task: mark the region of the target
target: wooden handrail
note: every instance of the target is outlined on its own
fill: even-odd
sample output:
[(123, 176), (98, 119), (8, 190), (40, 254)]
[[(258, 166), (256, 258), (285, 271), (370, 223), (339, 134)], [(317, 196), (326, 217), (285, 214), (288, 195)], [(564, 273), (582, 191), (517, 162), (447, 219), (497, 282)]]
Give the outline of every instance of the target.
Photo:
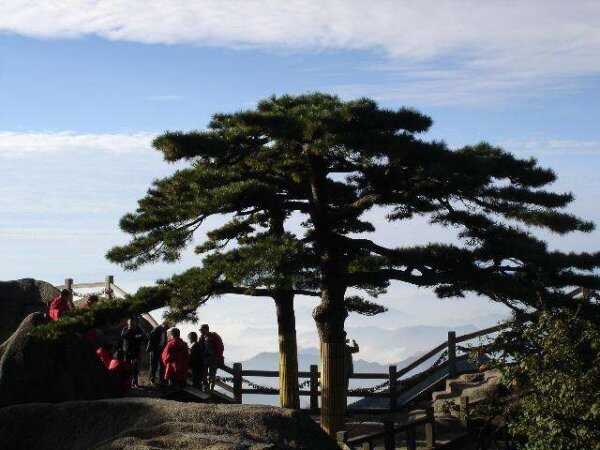
[[(429, 449), (435, 447), (435, 436), (434, 429), (435, 419), (431, 407), (424, 417), (398, 425), (393, 422), (384, 422), (384, 430), (358, 436), (349, 439), (345, 439), (345, 432), (339, 432), (338, 437), (339, 443), (344, 445), (348, 448), (352, 449), (359, 445), (367, 443), (372, 444), (376, 441), (383, 439), (386, 441), (385, 448), (395, 448), (396, 441), (395, 437), (397, 433), (407, 432), (407, 439), (414, 439), (415, 434), (414, 431), (416, 427), (425, 425), (426, 429), (426, 443)], [(417, 443), (413, 440), (412, 444), (415, 445)]]
[(433, 356), (442, 351), (447, 347), (447, 342), (444, 342), (428, 352), (404, 368), (398, 371), (397, 376), (399, 378), (429, 359)]
[(474, 338), (479, 337), (496, 332), (509, 327), (509, 324), (504, 323), (474, 332), (465, 334), (457, 337), (455, 342), (458, 343), (473, 339)]
[[(93, 282), (89, 283), (76, 283), (71, 286), (73, 288), (92, 288), (105, 287), (105, 283), (103, 282)], [(59, 285), (55, 286), (57, 289), (61, 290), (67, 287), (66, 286), (65, 284), (61, 284), (63, 285)]]

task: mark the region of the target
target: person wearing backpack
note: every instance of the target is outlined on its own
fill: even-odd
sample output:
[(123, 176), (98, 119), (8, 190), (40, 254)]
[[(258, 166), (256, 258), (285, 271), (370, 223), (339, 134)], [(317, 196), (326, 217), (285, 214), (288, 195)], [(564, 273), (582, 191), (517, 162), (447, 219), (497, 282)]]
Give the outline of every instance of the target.
[(224, 346), (221, 337), (215, 332), (211, 332), (208, 324), (203, 324), (200, 328), (201, 337), (199, 342), (203, 343), (205, 351), (205, 364), (208, 369), (208, 379), (209, 385), (208, 387), (209, 391), (213, 391), (215, 385), (217, 369), (223, 366), (224, 362)]

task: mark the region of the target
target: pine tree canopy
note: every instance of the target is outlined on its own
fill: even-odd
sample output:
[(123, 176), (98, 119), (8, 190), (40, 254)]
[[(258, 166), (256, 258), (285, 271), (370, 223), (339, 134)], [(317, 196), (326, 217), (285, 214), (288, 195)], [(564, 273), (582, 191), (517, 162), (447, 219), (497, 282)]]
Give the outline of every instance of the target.
[[(432, 125), (431, 119), (411, 109), (392, 110), (381, 108), (372, 100), (343, 101), (334, 96), (318, 93), (309, 95), (272, 97), (261, 102), (255, 110), (215, 115), (206, 130), (187, 133), (167, 132), (155, 139), (154, 146), (170, 162), (188, 160), (191, 166), (154, 183), (135, 211), (121, 219), (121, 228), (133, 236), (129, 244), (111, 249), (107, 258), (130, 269), (158, 260), (174, 261), (191, 241), (194, 233), (209, 216), (221, 216), (229, 221), (208, 233), (208, 239), (195, 249), (204, 256), (202, 267), (162, 282), (173, 290), (174, 310), (190, 312), (210, 295), (231, 292), (265, 296), (284, 286), (298, 294), (320, 295), (319, 286), (333, 277), (343, 291), (350, 287), (375, 296), (385, 291), (392, 280), (433, 288), (440, 297), (464, 296), (468, 292), (483, 295), (521, 312), (537, 307), (574, 306), (574, 301), (565, 295), (565, 288), (575, 285), (597, 290), (600, 280), (593, 272), (600, 264), (600, 253), (565, 253), (548, 249), (547, 244), (533, 235), (536, 228), (560, 234), (592, 231), (593, 224), (563, 211), (574, 198), (570, 193), (557, 193), (544, 189), (556, 179), (554, 171), (540, 167), (534, 159), (520, 159), (503, 150), (485, 143), (452, 150), (443, 142), (425, 140), (421, 136)], [(457, 229), (458, 244), (431, 243), (427, 245), (387, 247), (367, 237), (376, 225), (365, 217), (365, 212), (378, 207), (387, 212), (387, 221), (399, 223), (421, 215), (431, 223)], [(361, 297), (351, 296), (345, 303), (356, 311), (369, 307)], [(287, 225), (291, 218), (302, 223), (294, 231)]]

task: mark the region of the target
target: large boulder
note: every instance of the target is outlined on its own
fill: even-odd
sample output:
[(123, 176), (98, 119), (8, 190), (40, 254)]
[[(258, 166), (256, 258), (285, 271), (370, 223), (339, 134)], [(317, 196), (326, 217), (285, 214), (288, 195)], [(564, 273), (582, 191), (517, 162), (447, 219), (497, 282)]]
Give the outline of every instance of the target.
[(338, 448), (309, 416), (301, 412), (273, 407), (250, 405), (215, 405), (184, 403), (155, 399), (132, 399), (128, 398), (87, 402), (68, 402), (54, 405), (48, 404), (19, 405), (0, 409), (0, 442), (7, 448), (18, 450), (23, 449), (51, 450), (88, 449), (210, 449), (214, 450), (269, 449), (307, 449), (334, 450)]
[(77, 337), (60, 340), (42, 340), (30, 334), (34, 327), (46, 321), (43, 313), (33, 313), (27, 317), (9, 339), (0, 346), (0, 406), (29, 402), (56, 402), (72, 400), (87, 400), (114, 397), (116, 393), (116, 386), (106, 370), (96, 356), (93, 347), (84, 339)]
[(0, 282), (0, 343), (7, 339), (16, 329), (24, 318), (31, 313), (44, 311), (47, 303), (55, 296), (60, 293), (54, 286), (47, 282), (31, 279), (19, 279), (21, 280), (5, 281)]

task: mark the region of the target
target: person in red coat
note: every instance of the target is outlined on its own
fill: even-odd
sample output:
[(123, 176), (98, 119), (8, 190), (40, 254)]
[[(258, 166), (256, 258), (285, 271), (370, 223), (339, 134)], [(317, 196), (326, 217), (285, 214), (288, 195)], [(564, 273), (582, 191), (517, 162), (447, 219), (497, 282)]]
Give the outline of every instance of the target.
[(172, 328), (168, 330), (168, 341), (161, 354), (161, 360), (165, 368), (164, 378), (170, 385), (177, 386), (184, 386), (188, 375), (189, 363), (189, 350), (187, 345), (180, 337), (180, 330), (176, 328)]
[(50, 302), (48, 312), (48, 316), (51, 320), (56, 321), (63, 315), (74, 307), (72, 300), (72, 293), (67, 289), (63, 289), (59, 295), (53, 298)]
[(97, 356), (105, 367), (108, 369), (112, 360), (112, 356), (109, 347), (106, 345), (102, 345), (97, 348), (96, 353)]
[(132, 368), (129, 362), (126, 360), (124, 352), (118, 349), (115, 353), (113, 358), (110, 362), (108, 369), (117, 385), (121, 396), (126, 396), (131, 387), (132, 373)]

